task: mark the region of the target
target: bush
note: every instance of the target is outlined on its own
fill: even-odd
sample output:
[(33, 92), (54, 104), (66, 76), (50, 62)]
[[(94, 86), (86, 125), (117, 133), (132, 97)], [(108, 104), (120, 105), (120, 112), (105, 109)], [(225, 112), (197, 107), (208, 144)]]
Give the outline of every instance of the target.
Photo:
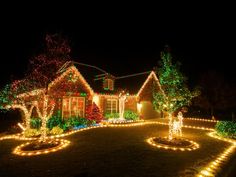
[(224, 137), (232, 138), (236, 138), (236, 122), (234, 121), (221, 121), (217, 122), (217, 123), (215, 127), (216, 132), (217, 130), (217, 134), (218, 134)]
[(62, 118), (58, 116), (52, 116), (47, 122), (47, 126), (50, 130), (54, 127), (59, 126), (61, 123), (62, 125)]
[(26, 129), (24, 132), (24, 136), (27, 137), (32, 137), (39, 136), (41, 134), (39, 130), (30, 128), (31, 129)]
[(63, 129), (65, 131), (69, 130), (70, 129), (74, 129), (72, 128), (84, 125), (88, 125), (91, 124), (92, 121), (88, 120), (89, 119), (81, 118), (72, 117), (67, 119), (64, 120), (64, 122), (63, 120), (61, 124), (59, 124), (59, 127)]
[(29, 123), (31, 123), (31, 127), (34, 129), (40, 129), (40, 128), (42, 124), (42, 122), (40, 118), (31, 118), (31, 122)]
[(128, 110), (124, 112), (124, 118), (128, 120), (137, 120), (139, 118), (138, 114), (130, 110)]
[(105, 113), (105, 117), (106, 119), (115, 118), (119, 118), (119, 113)]
[(86, 119), (87, 119), (91, 121), (96, 121), (96, 123), (97, 123), (101, 122), (104, 118), (102, 112), (97, 105), (93, 102), (93, 103), (87, 106), (86, 109), (86, 117), (85, 115)]
[(55, 126), (55, 128), (54, 126), (50, 132), (50, 134), (54, 135), (58, 135), (63, 133), (63, 129), (58, 126)]

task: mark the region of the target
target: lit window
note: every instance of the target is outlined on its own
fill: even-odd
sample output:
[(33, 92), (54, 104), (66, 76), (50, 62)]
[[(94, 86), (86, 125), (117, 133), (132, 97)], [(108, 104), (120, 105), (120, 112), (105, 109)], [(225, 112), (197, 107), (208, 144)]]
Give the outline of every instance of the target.
[(117, 106), (118, 108), (117, 103), (117, 99), (107, 99), (106, 106), (106, 112), (109, 113), (117, 113)]
[(83, 97), (63, 97), (63, 103), (62, 112), (62, 116), (63, 118), (76, 117), (84, 117), (85, 100), (85, 98)]
[(107, 77), (104, 81), (103, 86), (104, 90), (113, 90), (114, 88), (114, 81), (111, 79), (107, 79)]

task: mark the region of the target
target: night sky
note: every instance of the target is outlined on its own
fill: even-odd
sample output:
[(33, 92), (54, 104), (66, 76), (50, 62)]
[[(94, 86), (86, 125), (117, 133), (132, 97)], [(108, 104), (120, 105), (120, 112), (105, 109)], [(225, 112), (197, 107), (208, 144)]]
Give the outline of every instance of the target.
[(26, 71), (29, 59), (43, 50), (45, 34), (60, 33), (68, 38), (70, 42), (72, 50), (72, 59), (79, 62), (95, 65), (117, 76), (119, 76), (151, 70), (157, 64), (160, 59), (160, 53), (166, 44), (170, 46), (174, 57), (174, 61), (179, 60), (182, 64), (181, 69), (193, 85), (201, 73), (210, 70), (215, 70), (219, 72), (227, 79), (234, 83), (236, 74), (234, 62), (235, 58), (235, 30), (230, 11), (224, 13), (215, 9), (213, 12), (208, 9), (198, 9), (191, 14), (192, 8), (181, 15), (175, 13), (169, 14), (169, 11), (165, 12), (160, 15), (152, 11), (151, 14), (132, 12), (124, 14), (123, 11), (116, 10), (112, 14), (113, 8), (108, 12), (101, 15), (99, 11), (96, 13), (91, 14), (92, 10), (85, 13), (79, 13), (82, 7), (70, 14), (70, 8), (65, 11), (59, 11), (43, 10), (34, 12), (35, 8), (30, 11), (17, 11), (17, 15), (5, 17), (1, 17), (1, 76), (1, 86), (9, 82), (9, 79), (21, 79)]

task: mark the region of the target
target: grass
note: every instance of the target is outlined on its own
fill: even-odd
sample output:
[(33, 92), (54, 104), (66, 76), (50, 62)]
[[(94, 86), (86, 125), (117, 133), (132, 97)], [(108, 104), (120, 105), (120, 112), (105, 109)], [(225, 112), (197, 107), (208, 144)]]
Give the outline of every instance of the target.
[[(16, 176), (20, 177), (25, 176), (31, 176), (38, 177), (42, 176), (47, 177), (93, 177), (97, 176), (102, 177), (141, 177), (145, 176), (152, 177), (168, 177), (186, 175), (186, 174), (193, 175), (197, 173), (200, 168), (210, 161), (230, 145), (225, 142), (211, 138), (206, 135), (207, 131), (183, 128), (183, 132), (184, 138), (190, 139), (200, 144), (200, 148), (194, 151), (187, 151), (181, 152), (158, 149), (149, 145), (145, 140), (150, 137), (167, 136), (168, 131), (168, 127), (163, 125), (143, 125), (145, 126), (129, 127), (103, 128), (93, 129), (74, 134), (64, 138), (70, 140), (71, 144), (66, 148), (57, 152), (52, 153), (45, 155), (26, 157), (16, 156), (11, 153), (16, 146), (22, 144), (24, 141), (10, 140), (0, 141), (0, 177)], [(190, 121), (190, 125), (197, 121)], [(206, 122), (202, 122), (202, 127)], [(214, 126), (213, 124), (208, 126)]]

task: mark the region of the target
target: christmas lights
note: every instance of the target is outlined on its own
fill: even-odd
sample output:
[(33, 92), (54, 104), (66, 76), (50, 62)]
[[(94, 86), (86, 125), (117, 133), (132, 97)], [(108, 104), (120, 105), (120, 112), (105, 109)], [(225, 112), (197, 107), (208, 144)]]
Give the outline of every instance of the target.
[(47, 154), (53, 152), (55, 152), (62, 149), (66, 147), (70, 144), (70, 141), (67, 140), (57, 139), (52, 140), (57, 143), (59, 144), (56, 147), (44, 149), (45, 150), (29, 150), (31, 151), (21, 150), (25, 147), (31, 144), (33, 142), (28, 142), (24, 144), (18, 146), (14, 149), (13, 154), (19, 155), (22, 156), (32, 156), (36, 155)]
[[(149, 144), (155, 147), (164, 149), (168, 150), (172, 150), (177, 151), (175, 150), (182, 151), (190, 151), (198, 149), (200, 147), (199, 144), (193, 141), (192, 141), (185, 139), (183, 140), (189, 142), (190, 144), (189, 146), (183, 147), (173, 146), (169, 145), (165, 145), (154, 142), (154, 139), (157, 137), (152, 137), (150, 138), (149, 138), (145, 141)], [(167, 137), (166, 139), (168, 139)]]

